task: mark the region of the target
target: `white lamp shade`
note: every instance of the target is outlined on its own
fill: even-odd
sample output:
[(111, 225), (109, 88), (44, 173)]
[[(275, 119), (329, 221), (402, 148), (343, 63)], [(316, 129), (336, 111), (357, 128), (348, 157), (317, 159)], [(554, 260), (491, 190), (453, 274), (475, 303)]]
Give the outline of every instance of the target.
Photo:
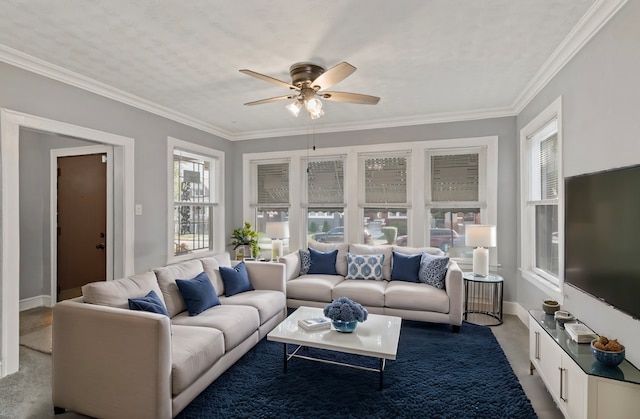
[(276, 239), (281, 239), (289, 237), (289, 227), (288, 222), (270, 222), (266, 224), (266, 234), (269, 238)]
[(497, 242), (496, 237), (496, 227), (492, 225), (467, 225), (465, 232), (465, 244), (469, 247), (495, 247)]

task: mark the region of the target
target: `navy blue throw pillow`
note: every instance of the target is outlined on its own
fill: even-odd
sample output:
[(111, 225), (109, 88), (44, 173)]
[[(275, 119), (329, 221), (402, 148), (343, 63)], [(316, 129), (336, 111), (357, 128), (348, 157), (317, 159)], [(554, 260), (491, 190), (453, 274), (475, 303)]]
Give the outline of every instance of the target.
[(311, 274), (318, 274), (337, 275), (336, 266), (336, 261), (338, 250), (336, 249), (332, 251), (327, 252), (323, 252), (316, 250), (312, 248), (309, 248), (310, 256), (310, 265), (308, 273)]
[(409, 255), (395, 252), (393, 252), (392, 269), (391, 280), (397, 280), (411, 282), (419, 282), (418, 274), (420, 269), (420, 265), (422, 254)]
[(217, 294), (210, 280), (204, 271), (192, 279), (176, 279), (176, 283), (185, 303), (190, 316), (196, 316), (207, 309), (220, 304)]
[(249, 279), (247, 270), (244, 262), (240, 262), (234, 267), (220, 267), (220, 272), (225, 290), (225, 296), (229, 297), (242, 292), (254, 290)]
[(169, 317), (169, 314), (161, 299), (159, 297), (155, 292), (156, 291), (151, 290), (145, 297), (136, 298), (132, 298), (128, 299), (129, 308), (132, 310), (141, 311), (145, 311), (155, 313), (162, 314)]

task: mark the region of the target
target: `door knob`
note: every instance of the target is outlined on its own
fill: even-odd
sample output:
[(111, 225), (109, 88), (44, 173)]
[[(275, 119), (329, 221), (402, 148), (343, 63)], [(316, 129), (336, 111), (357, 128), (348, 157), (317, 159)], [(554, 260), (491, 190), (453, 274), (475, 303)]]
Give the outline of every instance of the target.
[(96, 249), (105, 249), (106, 245), (105, 247), (105, 243), (101, 243), (97, 245), (96, 244)]

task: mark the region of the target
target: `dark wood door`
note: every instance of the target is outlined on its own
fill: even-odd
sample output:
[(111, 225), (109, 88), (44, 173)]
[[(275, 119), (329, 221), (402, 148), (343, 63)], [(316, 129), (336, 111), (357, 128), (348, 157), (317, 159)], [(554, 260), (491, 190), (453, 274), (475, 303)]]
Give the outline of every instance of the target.
[(61, 157), (57, 159), (58, 169), (57, 192), (57, 218), (58, 222), (57, 235), (57, 295), (58, 301), (81, 296), (81, 286), (91, 282), (106, 280), (106, 246), (108, 238), (106, 234), (106, 204), (107, 198), (106, 153), (86, 155)]

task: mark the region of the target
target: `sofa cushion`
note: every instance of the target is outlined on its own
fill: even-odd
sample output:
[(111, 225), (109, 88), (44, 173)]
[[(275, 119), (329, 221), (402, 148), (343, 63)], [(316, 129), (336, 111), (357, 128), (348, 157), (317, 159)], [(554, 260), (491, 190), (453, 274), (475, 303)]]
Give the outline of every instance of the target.
[(313, 275), (309, 274), (287, 281), (286, 287), (286, 297), (292, 299), (323, 302), (332, 302), (332, 290), (334, 286), (344, 280), (343, 276), (335, 275)]
[(194, 317), (189, 316), (187, 312), (180, 313), (171, 319), (172, 325), (183, 325), (215, 328), (223, 332), (224, 338), (225, 353), (232, 350), (252, 334), (257, 331), (260, 325), (258, 310), (251, 306), (231, 305), (226, 304), (224, 305), (218, 305), (208, 309), (199, 315)]
[(225, 296), (228, 297), (240, 293), (253, 290), (244, 261), (238, 264), (234, 267), (220, 267), (220, 272), (225, 290)]
[(336, 269), (337, 273), (343, 277), (347, 275), (347, 263), (346, 254), (348, 251), (349, 245), (345, 243), (321, 243), (310, 239), (308, 247), (320, 251), (325, 252), (335, 250), (339, 250), (336, 259)]
[(338, 253), (337, 249), (330, 251), (324, 252), (309, 248), (310, 256), (310, 265), (308, 273), (311, 274), (318, 274), (337, 275), (336, 266), (336, 258)]
[(414, 283), (403, 281), (392, 281), (388, 283), (385, 293), (385, 306), (389, 308), (398, 309), (426, 311), (445, 313), (449, 313), (449, 297), (445, 291), (423, 283)]
[(359, 255), (350, 253), (347, 253), (348, 268), (348, 272), (345, 279), (363, 279), (382, 280), (382, 271), (384, 259), (384, 254)]
[(449, 257), (442, 257), (434, 256), (423, 252), (421, 259), (418, 277), (420, 282), (428, 284), (440, 289), (445, 289), (445, 278), (449, 261)]
[(436, 256), (443, 256), (444, 252), (440, 248), (434, 247), (411, 247), (393, 245), (392, 250), (404, 254), (418, 254), (427, 253)]
[(201, 261), (197, 259), (163, 267), (153, 269), (157, 277), (158, 284), (162, 292), (167, 310), (171, 317), (186, 310), (186, 306), (175, 282), (176, 279), (193, 278), (204, 271)]
[(252, 306), (258, 310), (261, 326), (269, 320), (284, 310), (286, 306), (286, 299), (284, 293), (279, 291), (265, 290), (255, 290), (250, 292), (245, 292), (234, 295), (230, 297), (224, 297), (220, 298), (221, 304), (240, 305)]
[(224, 336), (222, 332), (214, 328), (206, 327), (180, 326), (172, 326), (171, 347), (172, 372), (171, 376), (172, 384), (171, 389), (174, 396), (181, 393), (225, 354), (224, 341)]
[(365, 306), (374, 307), (384, 307), (385, 297), (385, 291), (388, 285), (388, 281), (374, 281), (352, 280), (344, 280), (335, 286), (332, 291), (332, 301), (340, 297), (347, 297)]
[(220, 304), (217, 294), (209, 278), (204, 271), (191, 279), (176, 279), (176, 284), (182, 296), (190, 316), (195, 316), (201, 313), (205, 310), (216, 305)]
[(376, 254), (384, 254), (383, 269), (383, 279), (390, 280), (391, 278), (391, 270), (392, 250), (392, 246), (374, 246), (359, 244), (353, 244), (349, 246), (349, 252), (352, 253), (361, 255)]
[(203, 266), (203, 270), (212, 282), (218, 296), (224, 295), (224, 284), (221, 277), (219, 269), (221, 266), (226, 267), (231, 267), (230, 253), (226, 252), (221, 254), (210, 257), (202, 258), (201, 262)]
[(153, 313), (162, 314), (169, 317), (169, 315), (164, 304), (158, 295), (155, 291), (151, 290), (146, 296), (138, 298), (128, 298), (129, 309), (131, 310), (151, 312)]
[(309, 271), (311, 263), (311, 258), (309, 249), (300, 249), (299, 251), (300, 265), (300, 270), (299, 275), (306, 275)]
[(82, 286), (82, 294), (86, 303), (127, 309), (129, 308), (129, 298), (138, 298), (146, 296), (150, 291), (154, 290), (165, 306), (165, 301), (157, 281), (156, 276), (151, 270), (144, 273), (124, 278), (111, 281), (103, 281), (90, 283)]
[(412, 282), (419, 282), (418, 275), (422, 254), (415, 254), (413, 255), (405, 254), (394, 251), (393, 252), (392, 271), (391, 280), (398, 280)]

